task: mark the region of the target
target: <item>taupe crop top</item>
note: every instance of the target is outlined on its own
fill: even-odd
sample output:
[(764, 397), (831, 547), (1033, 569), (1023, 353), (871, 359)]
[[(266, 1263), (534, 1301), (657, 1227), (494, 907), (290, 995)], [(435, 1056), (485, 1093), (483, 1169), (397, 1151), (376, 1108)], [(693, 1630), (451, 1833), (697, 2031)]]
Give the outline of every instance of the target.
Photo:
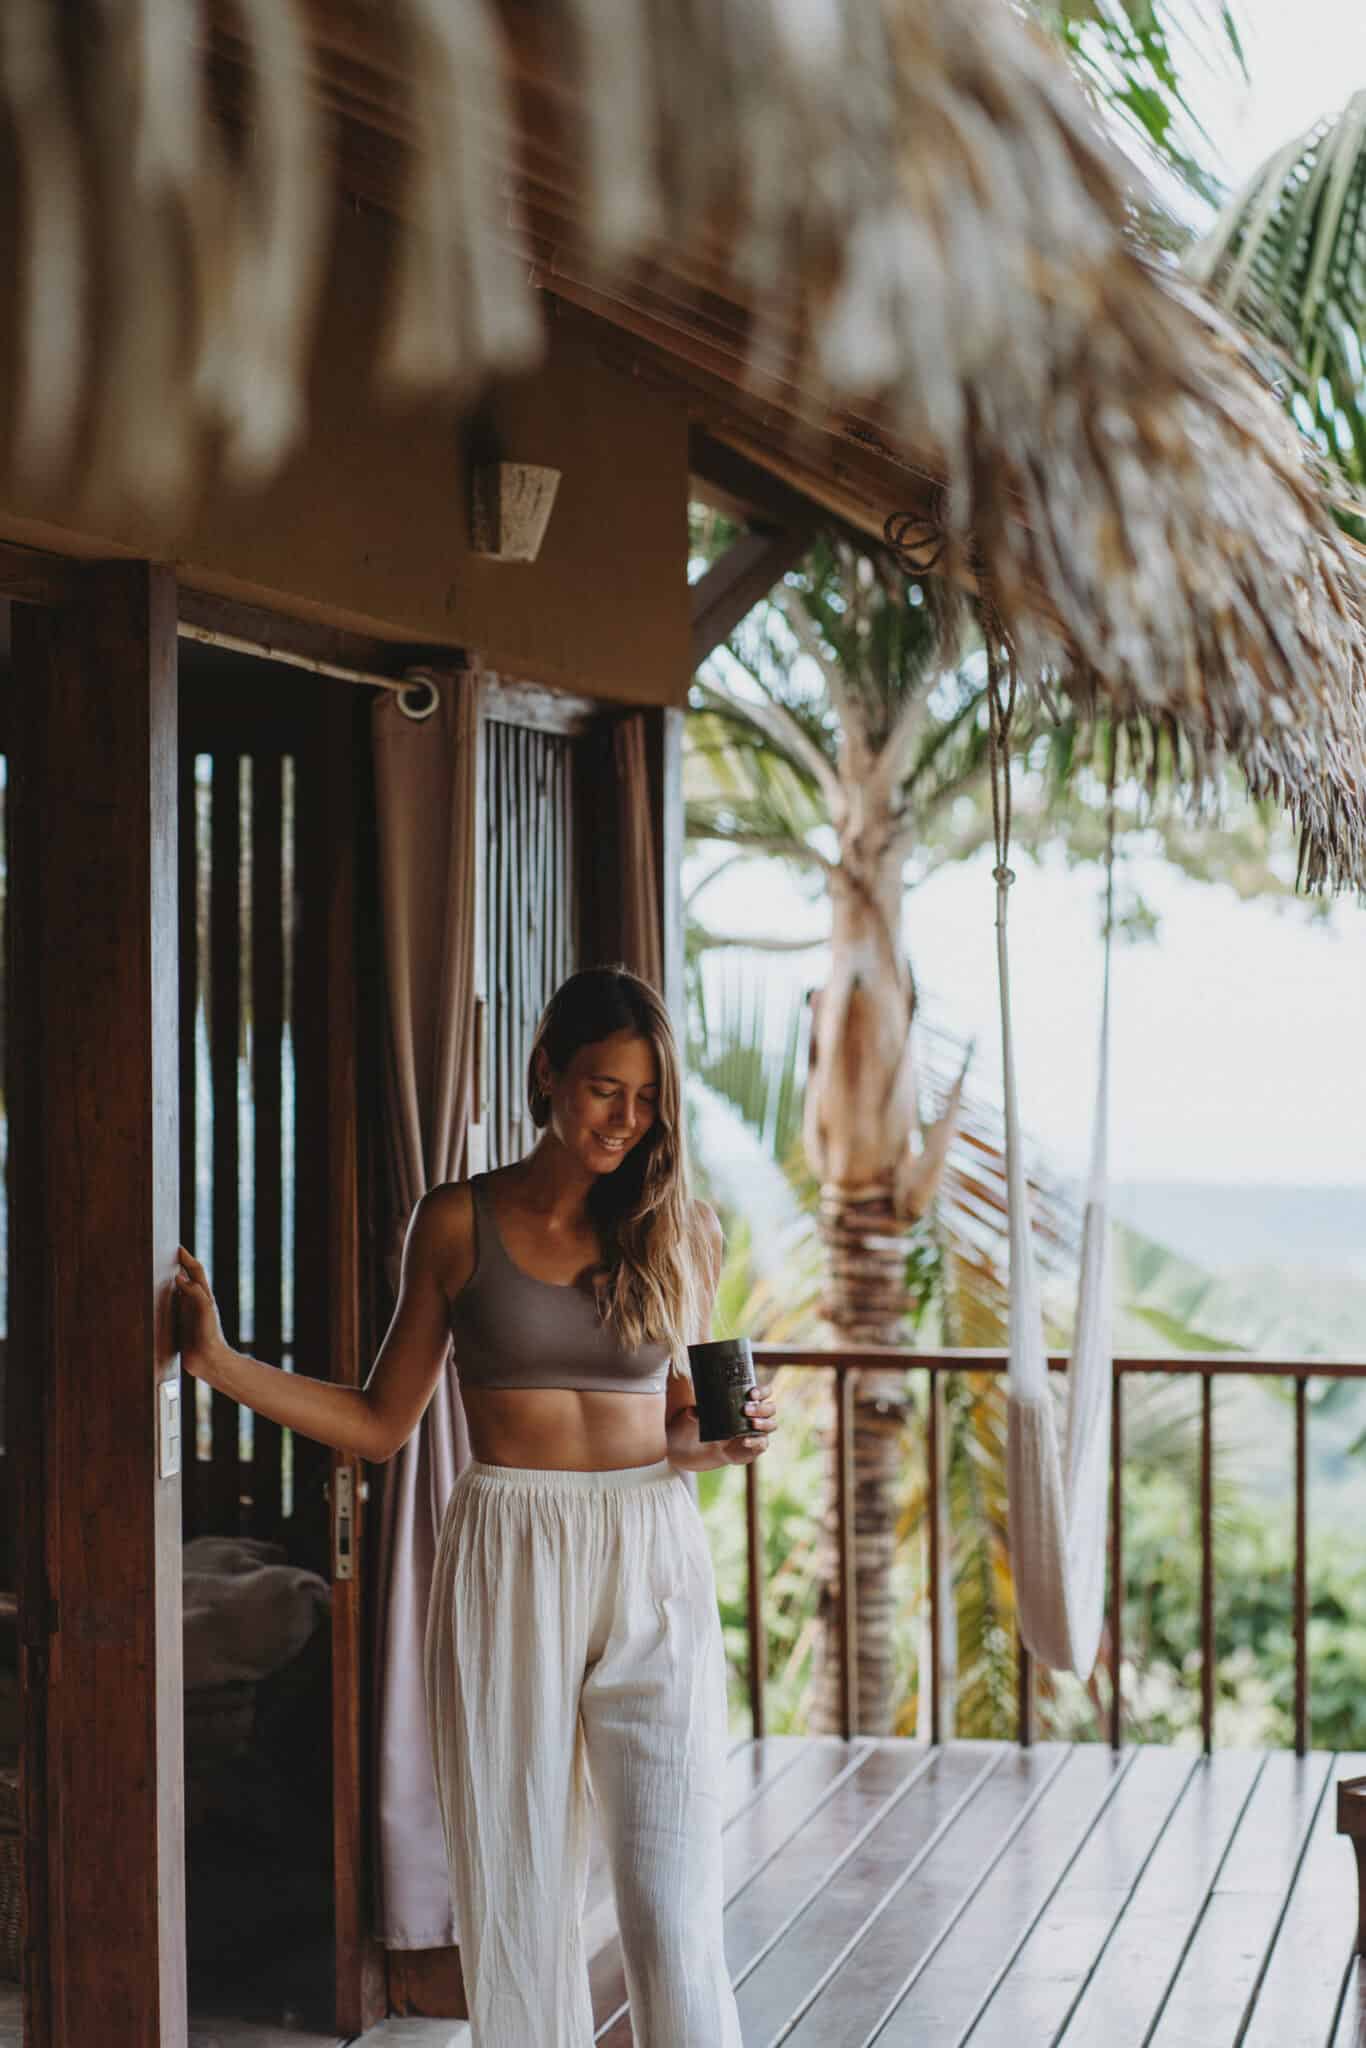
[(657, 1393), (665, 1390), (669, 1363), (668, 1347), (657, 1342), (626, 1353), (601, 1318), (594, 1296), (581, 1285), (545, 1282), (523, 1271), (510, 1257), (496, 1222), (486, 1174), (475, 1174), (470, 1181), (475, 1216), (476, 1258), (472, 1275), (450, 1302), (449, 1314), (458, 1378), (464, 1384), (494, 1388), (550, 1388)]

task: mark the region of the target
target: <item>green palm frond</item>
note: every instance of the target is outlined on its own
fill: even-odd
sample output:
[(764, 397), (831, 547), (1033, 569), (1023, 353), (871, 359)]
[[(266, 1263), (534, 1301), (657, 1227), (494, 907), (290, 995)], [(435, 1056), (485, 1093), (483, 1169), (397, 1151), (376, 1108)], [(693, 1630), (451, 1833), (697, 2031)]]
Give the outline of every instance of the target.
[(1032, 11), (1063, 44), (1077, 71), (1134, 146), (1141, 161), (1164, 168), (1198, 199), (1215, 204), (1220, 194), (1219, 182), (1201, 158), (1213, 145), (1195, 113), (1184, 80), (1192, 62), (1207, 69), (1211, 59), (1235, 76), (1246, 77), (1246, 64), (1235, 11), (1225, 0), (1032, 0)]
[(1354, 94), (1338, 117), (1322, 120), (1267, 159), (1185, 259), (1190, 272), (1270, 346), (1290, 379), (1293, 414), (1356, 496), (1366, 487), (1366, 378), (1360, 333), (1366, 316), (1366, 91)]
[(704, 1008), (699, 1002), (690, 1016), (689, 1068), (734, 1108), (776, 1162), (787, 1161), (799, 1141), (801, 1121), (801, 1082), (810, 1012), (801, 993), (786, 991), (752, 969), (740, 953), (718, 966), (716, 991)]
[(693, 713), (688, 720), (683, 782), (685, 804), (695, 818), (707, 821), (696, 828), (700, 836), (736, 838), (737, 832), (723, 830), (727, 820), (765, 838), (786, 837), (799, 847), (819, 828), (829, 824), (829, 811), (822, 793), (804, 770), (743, 720), (715, 707)]

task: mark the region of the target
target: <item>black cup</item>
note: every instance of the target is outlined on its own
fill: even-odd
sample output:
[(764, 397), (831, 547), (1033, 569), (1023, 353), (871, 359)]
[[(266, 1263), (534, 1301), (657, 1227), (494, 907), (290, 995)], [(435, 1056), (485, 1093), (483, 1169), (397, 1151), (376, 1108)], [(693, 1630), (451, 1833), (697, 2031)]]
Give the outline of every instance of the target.
[(696, 1398), (700, 1442), (725, 1440), (750, 1433), (751, 1424), (744, 1407), (757, 1385), (750, 1340), (742, 1337), (693, 1345), (687, 1350)]

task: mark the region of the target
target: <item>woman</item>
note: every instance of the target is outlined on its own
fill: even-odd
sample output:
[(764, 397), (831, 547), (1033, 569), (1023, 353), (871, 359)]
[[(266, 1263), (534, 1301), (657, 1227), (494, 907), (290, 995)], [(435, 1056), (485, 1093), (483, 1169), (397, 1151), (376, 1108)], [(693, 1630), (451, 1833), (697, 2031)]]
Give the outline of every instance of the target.
[(592, 2048), (593, 2022), (581, 1928), (588, 1859), (587, 1800), (592, 1797), (606, 1832), (635, 2038), (642, 2048), (741, 2048), (722, 1940), (721, 1790), (727, 1723), (724, 1655), (710, 1554), (685, 1472), (758, 1458), (776, 1424), (769, 1393), (749, 1401), (750, 1434), (719, 1444), (700, 1444), (685, 1349), (707, 1336), (722, 1257), (721, 1226), (709, 1205), (690, 1199), (676, 1046), (666, 1009), (650, 986), (619, 967), (576, 973), (555, 992), (540, 1021), (527, 1065), (528, 1108), (541, 1138), (520, 1162), (427, 1192), (410, 1218), (394, 1317), (363, 1389), (313, 1380), (246, 1357), (227, 1347), (203, 1266), (181, 1247), (178, 1277), (183, 1363), (223, 1393), (313, 1438), (372, 1460), (389, 1459), (417, 1425), (439, 1377), (451, 1336), (474, 1458), (453, 1487), (439, 1532), (425, 1642), (427, 1717), (475, 2048)]

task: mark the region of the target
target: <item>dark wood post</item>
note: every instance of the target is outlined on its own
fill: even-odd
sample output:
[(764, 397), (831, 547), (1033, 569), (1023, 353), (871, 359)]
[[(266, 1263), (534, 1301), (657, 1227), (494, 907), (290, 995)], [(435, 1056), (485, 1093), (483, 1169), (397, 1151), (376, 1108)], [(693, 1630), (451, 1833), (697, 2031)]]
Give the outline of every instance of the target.
[(73, 569), (69, 595), (51, 608), (14, 606), (13, 911), (12, 1414), (20, 1489), (18, 1578), (24, 1707), (27, 1937), (24, 2032), (29, 2048), (102, 2041), (123, 2048), (184, 2048), (186, 2011), (181, 1595), (181, 1484), (178, 1461), (159, 1457), (162, 1387), (179, 1388), (171, 1283), (179, 1227), (176, 596), (173, 571), (140, 561)]

